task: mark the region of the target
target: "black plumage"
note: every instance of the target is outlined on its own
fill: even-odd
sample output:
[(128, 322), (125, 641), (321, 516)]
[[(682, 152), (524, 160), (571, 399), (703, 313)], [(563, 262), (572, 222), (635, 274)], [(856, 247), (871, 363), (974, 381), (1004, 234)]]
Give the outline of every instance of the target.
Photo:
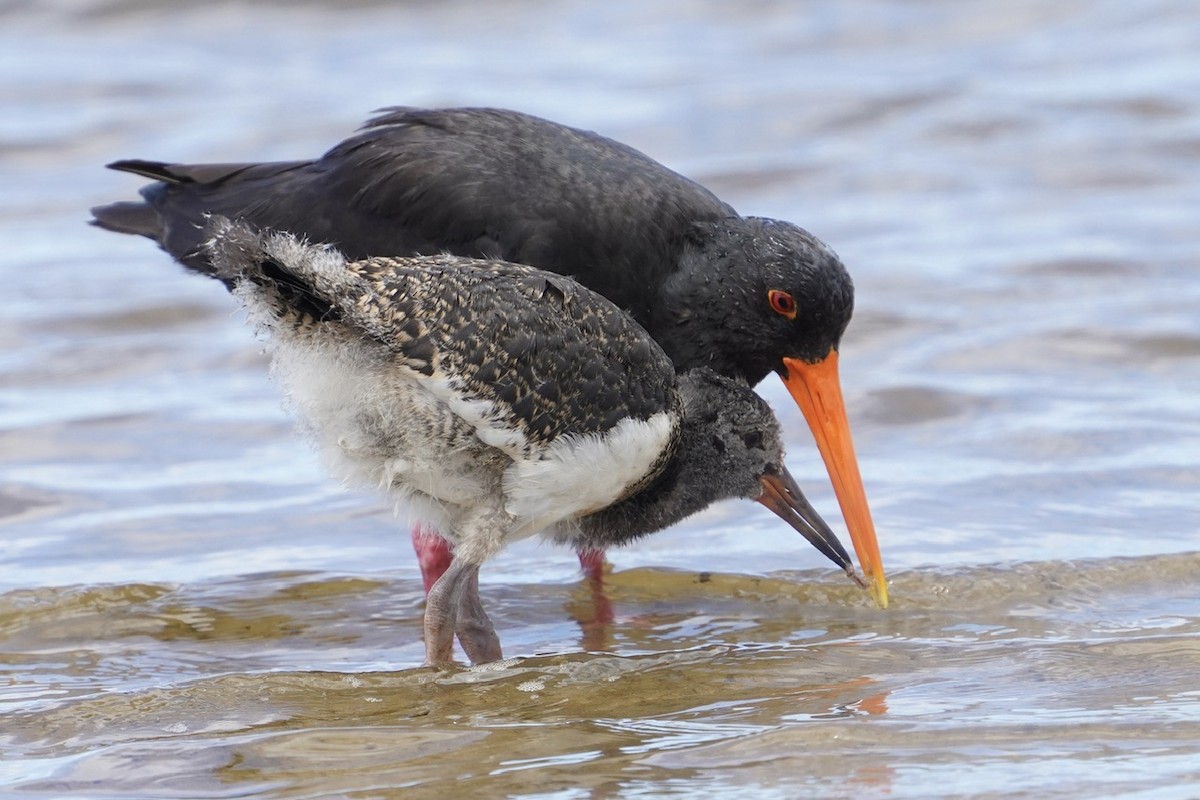
[[(833, 251), (805, 231), (787, 222), (742, 217), (704, 188), (629, 147), (596, 134), (505, 109), (392, 109), (370, 121), (364, 129), (315, 160), (273, 163), (187, 165), (138, 160), (117, 161), (109, 166), (157, 180), (143, 191), (144, 200), (93, 208), (95, 224), (112, 230), (148, 236), (183, 263), (203, 270), (206, 256), (199, 247), (206, 213), (245, 220), (263, 229), (285, 230), (334, 246), (353, 259), (371, 256), (449, 253), (521, 263), (572, 276), (634, 316), (652, 334), (680, 370), (702, 365), (756, 384), (787, 355), (815, 360), (836, 347), (853, 311), (853, 289), (848, 275)], [(771, 286), (791, 292), (801, 303), (800, 313), (788, 321), (771, 312), (764, 299)]]

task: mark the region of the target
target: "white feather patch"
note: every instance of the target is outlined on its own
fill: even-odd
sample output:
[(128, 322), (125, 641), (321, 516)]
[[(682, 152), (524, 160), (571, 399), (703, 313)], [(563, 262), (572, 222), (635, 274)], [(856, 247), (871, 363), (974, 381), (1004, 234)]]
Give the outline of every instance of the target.
[(624, 419), (606, 433), (557, 439), (536, 458), (518, 460), (506, 470), (503, 484), (507, 500), (505, 508), (514, 517), (521, 520), (519, 535), (531, 535), (569, 517), (584, 515), (606, 507), (622, 497), (628, 488), (647, 474), (671, 439), (673, 420), (671, 414), (663, 411), (646, 420)]

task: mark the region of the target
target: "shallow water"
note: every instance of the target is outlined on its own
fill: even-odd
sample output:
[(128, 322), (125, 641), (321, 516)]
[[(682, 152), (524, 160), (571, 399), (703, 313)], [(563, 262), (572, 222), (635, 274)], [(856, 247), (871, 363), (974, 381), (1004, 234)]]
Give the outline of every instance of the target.
[[(1200, 473), (1200, 9), (1184, 1), (986, 4), (877, 2), (647, 5), (631, 3), (227, 4), (66, 1), (0, 6), (0, 273), (7, 287), (0, 337), (0, 794), (36, 797), (413, 797), (458, 795), (553, 798), (876, 796), (1200, 797), (1200, 594), (1197, 587)], [(840, 359), (858, 450), (892, 583), (893, 608), (881, 613), (805, 544), (751, 504), (727, 504), (610, 557), (613, 622), (604, 624), (569, 552), (524, 542), (484, 569), (483, 593), (511, 660), (489, 667), (439, 673), (420, 667), (421, 586), (404, 527), (380, 501), (332, 486), (291, 431), (257, 345), (220, 288), (187, 276), (149, 243), (85, 227), (88, 206), (134, 195), (139, 181), (100, 168), (120, 156), (203, 161), (311, 156), (344, 136), (374, 108), (394, 104), (488, 104), (520, 108), (621, 138), (710, 186), (742, 211), (795, 220), (835, 246), (857, 280), (857, 310)], [(815, 449), (781, 385), (762, 385), (789, 430), (789, 465), (835, 529), (841, 522)]]

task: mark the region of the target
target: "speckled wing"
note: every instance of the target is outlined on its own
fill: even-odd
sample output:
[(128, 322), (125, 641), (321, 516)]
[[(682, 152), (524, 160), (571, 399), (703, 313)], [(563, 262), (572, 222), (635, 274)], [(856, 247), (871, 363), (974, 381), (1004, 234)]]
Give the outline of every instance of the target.
[(626, 418), (645, 420), (663, 411), (674, 413), (678, 403), (673, 366), (661, 349), (638, 324), (603, 298), (568, 278), (518, 265), (445, 256), (414, 259), (369, 258), (346, 266), (364, 281), (363, 290), (338, 302), (342, 318), (392, 350), (403, 364), (467, 402), (491, 403), (498, 422), (518, 436), (513, 439), (528, 454), (565, 435), (604, 434)]

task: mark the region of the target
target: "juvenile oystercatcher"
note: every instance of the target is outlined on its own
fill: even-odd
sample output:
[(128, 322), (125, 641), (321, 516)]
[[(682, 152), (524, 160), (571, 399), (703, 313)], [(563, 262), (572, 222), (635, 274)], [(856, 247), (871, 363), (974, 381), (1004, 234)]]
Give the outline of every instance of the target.
[(425, 620), (426, 657), (430, 665), (450, 662), (455, 635), (473, 663), (501, 658), (500, 644), (478, 594), (479, 567), (512, 540), (539, 533), (589, 549), (618, 545), (672, 524), (718, 500), (740, 496), (761, 501), (857, 578), (849, 558), (806, 501), (785, 467), (778, 425), (769, 407), (746, 383), (702, 367), (680, 374), (645, 330), (610, 302), (569, 278), (521, 265), (451, 256), (379, 257), (350, 262), (333, 249), (214, 217), (197, 270), (225, 282), (268, 339), (273, 372), (333, 474), (348, 482), (379, 488), (434, 523), (455, 545), (453, 561), (429, 592)]
[[(318, 159), (288, 162), (189, 165), (125, 159), (108, 166), (156, 180), (142, 190), (143, 202), (121, 202), (93, 209), (93, 223), (109, 230), (148, 236), (186, 265), (202, 269), (209, 256), (202, 244), (204, 216), (210, 213), (247, 221), (260, 228), (284, 230), (338, 247), (348, 258), (444, 253), (502, 259), (570, 275), (630, 313), (655, 338), (680, 372), (703, 366), (754, 385), (772, 371), (780, 375), (807, 420), (826, 465), (861, 564), (878, 605), (887, 606), (886, 580), (845, 412), (838, 374), (838, 345), (853, 311), (853, 285), (837, 254), (811, 234), (787, 222), (741, 216), (707, 190), (627, 146), (601, 136), (517, 112), (492, 109), (424, 109), (390, 108)], [(447, 551), (425, 547), (421, 564), (428, 588), (448, 562)]]

